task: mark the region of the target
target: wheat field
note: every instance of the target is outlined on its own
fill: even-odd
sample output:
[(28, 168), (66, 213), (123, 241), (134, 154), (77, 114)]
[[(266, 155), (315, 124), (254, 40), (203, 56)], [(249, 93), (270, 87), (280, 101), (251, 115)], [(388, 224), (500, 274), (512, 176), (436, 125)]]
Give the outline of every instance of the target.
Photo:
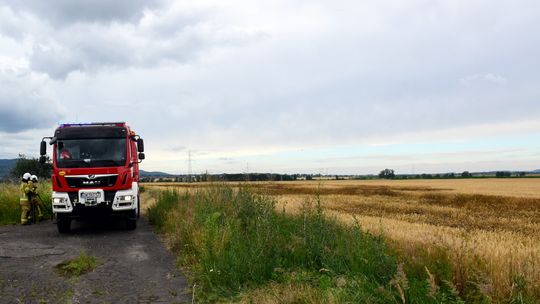
[[(298, 212), (303, 205), (317, 197), (328, 214), (346, 223), (358, 222), (365, 229), (374, 234), (382, 234), (389, 240), (394, 248), (405, 256), (413, 258), (418, 255), (432, 252), (434, 259), (439, 258), (441, 248), (445, 249), (445, 258), (452, 260), (454, 283), (457, 290), (472, 289), (467, 285), (474, 284), (474, 290), (498, 302), (509, 297), (519, 289), (525, 288), (533, 298), (540, 299), (540, 179), (467, 179), (445, 180), (396, 180), (272, 182), (244, 183), (240, 185), (256, 192), (276, 198), (276, 208), (292, 213)], [(190, 190), (208, 186), (204, 183), (192, 184), (163, 184), (146, 184), (151, 188), (181, 187)]]

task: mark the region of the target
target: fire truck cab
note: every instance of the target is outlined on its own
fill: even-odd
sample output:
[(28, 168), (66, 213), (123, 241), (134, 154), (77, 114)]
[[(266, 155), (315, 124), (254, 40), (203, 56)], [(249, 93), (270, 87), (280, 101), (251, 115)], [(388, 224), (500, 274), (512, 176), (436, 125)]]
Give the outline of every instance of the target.
[(105, 123), (61, 124), (55, 131), (53, 137), (44, 137), (40, 146), (41, 162), (46, 160), (46, 139), (53, 146), (52, 161), (52, 208), (59, 233), (69, 232), (72, 220), (83, 220), (105, 215), (124, 217), (128, 229), (136, 229), (140, 209), (139, 172), (139, 163), (145, 158), (143, 140), (124, 122)]

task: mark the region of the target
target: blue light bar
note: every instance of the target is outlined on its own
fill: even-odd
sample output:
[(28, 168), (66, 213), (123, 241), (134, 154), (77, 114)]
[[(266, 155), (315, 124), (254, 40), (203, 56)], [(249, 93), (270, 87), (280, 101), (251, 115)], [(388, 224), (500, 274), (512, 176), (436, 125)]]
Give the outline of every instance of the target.
[(87, 123), (59, 123), (59, 128), (73, 127), (82, 126), (125, 126), (125, 122), (89, 122)]

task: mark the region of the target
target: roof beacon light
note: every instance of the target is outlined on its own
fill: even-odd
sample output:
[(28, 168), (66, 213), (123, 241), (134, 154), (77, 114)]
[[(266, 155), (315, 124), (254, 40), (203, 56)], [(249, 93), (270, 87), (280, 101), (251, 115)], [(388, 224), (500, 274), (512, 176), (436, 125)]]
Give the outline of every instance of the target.
[(86, 122), (84, 123), (59, 123), (59, 128), (75, 127), (86, 126), (116, 126), (123, 127), (127, 123), (123, 122)]

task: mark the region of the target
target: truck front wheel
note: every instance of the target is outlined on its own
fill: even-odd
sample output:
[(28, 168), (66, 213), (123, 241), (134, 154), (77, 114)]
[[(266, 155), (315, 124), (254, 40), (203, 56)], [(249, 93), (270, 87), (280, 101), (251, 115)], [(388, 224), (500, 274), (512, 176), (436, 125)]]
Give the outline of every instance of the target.
[(70, 231), (71, 223), (71, 219), (67, 218), (58, 218), (57, 221), (57, 226), (59, 233), (67, 233)]
[(137, 198), (137, 218), (140, 218), (140, 212), (141, 214), (140, 205), (140, 195), (138, 195)]
[(130, 216), (126, 218), (126, 226), (128, 230), (135, 230), (137, 226), (137, 213), (134, 209), (133, 212)]

